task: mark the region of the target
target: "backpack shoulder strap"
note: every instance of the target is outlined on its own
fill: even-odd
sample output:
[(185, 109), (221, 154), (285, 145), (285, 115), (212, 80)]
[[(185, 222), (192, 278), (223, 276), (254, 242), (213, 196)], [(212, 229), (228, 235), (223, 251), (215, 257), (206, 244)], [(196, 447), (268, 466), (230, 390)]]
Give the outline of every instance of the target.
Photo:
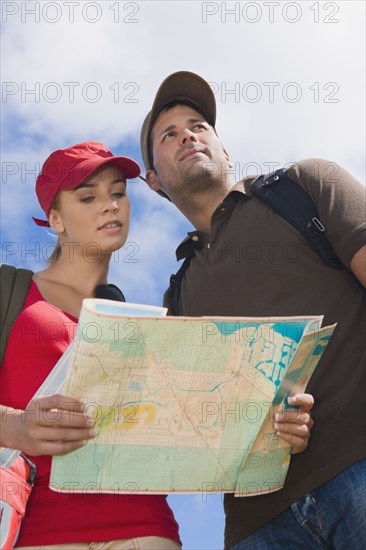
[(179, 314), (179, 303), (181, 292), (181, 286), (183, 277), (185, 272), (189, 266), (192, 258), (192, 256), (188, 256), (190, 257), (186, 257), (176, 274), (171, 275), (170, 280), (170, 287), (169, 285), (170, 297), (169, 312), (171, 315), (178, 316)]
[(320, 219), (316, 208), (312, 200), (306, 191), (288, 176), (287, 172), (281, 169), (268, 175), (260, 177), (252, 183), (251, 189), (254, 195), (265, 203), (298, 230), (307, 241), (312, 248), (327, 266), (334, 269), (344, 269), (344, 266), (336, 255), (331, 245), (325, 236), (326, 229)]
[(0, 364), (4, 355), (10, 331), (24, 304), (33, 275), (32, 271), (3, 264), (0, 268), (0, 305), (1, 327), (0, 352)]
[[(325, 236), (326, 228), (320, 220), (318, 212), (312, 200), (306, 191), (288, 176), (286, 171), (282, 169), (260, 177), (253, 182), (251, 188), (254, 196), (265, 203), (290, 224), (305, 238), (311, 247), (328, 267), (335, 269), (344, 269), (345, 267), (336, 255), (331, 245)], [(193, 256), (186, 258), (177, 273), (170, 278), (170, 310), (172, 315), (179, 315), (179, 305), (182, 280)]]

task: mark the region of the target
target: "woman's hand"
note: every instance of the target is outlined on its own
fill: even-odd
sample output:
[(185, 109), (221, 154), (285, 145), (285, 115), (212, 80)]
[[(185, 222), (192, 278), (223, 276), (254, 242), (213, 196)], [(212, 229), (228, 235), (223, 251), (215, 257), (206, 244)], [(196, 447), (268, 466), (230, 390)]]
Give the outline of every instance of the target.
[(81, 447), (90, 439), (95, 437), (94, 421), (84, 413), (85, 405), (73, 398), (56, 394), (50, 396), (34, 397), (25, 410), (14, 410), (3, 408), (1, 427), (2, 434), (1, 445), (20, 450), (27, 454), (35, 456), (42, 455), (62, 455)]

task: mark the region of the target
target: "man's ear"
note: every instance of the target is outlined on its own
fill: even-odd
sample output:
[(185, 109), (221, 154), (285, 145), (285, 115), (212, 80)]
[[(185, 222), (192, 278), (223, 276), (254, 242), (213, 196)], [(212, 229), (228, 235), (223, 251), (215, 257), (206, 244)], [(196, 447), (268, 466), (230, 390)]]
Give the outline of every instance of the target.
[(50, 226), (54, 231), (60, 235), (61, 234), (65, 231), (65, 230), (60, 213), (56, 210), (52, 208), (50, 211), (49, 218), (49, 222)]
[(234, 167), (234, 163), (232, 162), (228, 153), (225, 147), (223, 147), (223, 149), (225, 156), (226, 157), (229, 168), (233, 168)]
[(154, 170), (148, 170), (146, 173), (146, 181), (151, 189), (155, 191), (159, 191), (160, 189), (160, 185), (157, 174), (156, 173)]

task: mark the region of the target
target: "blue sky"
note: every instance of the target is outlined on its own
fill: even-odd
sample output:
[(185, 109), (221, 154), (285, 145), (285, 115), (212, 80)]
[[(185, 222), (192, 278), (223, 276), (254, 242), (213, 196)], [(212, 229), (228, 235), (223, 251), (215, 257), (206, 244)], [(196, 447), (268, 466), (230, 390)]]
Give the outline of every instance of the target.
[[(199, 73), (210, 82), (215, 93), (218, 109), (217, 129), (233, 160), (238, 177), (309, 157), (321, 157), (339, 163), (361, 180), (365, 180), (365, 118), (364, 105), (365, 83), (365, 4), (361, 1), (315, 2), (188, 2), (184, 1), (88, 2), (81, 0), (72, 8), (65, 2), (1, 2), (2, 44), (2, 139), (1, 222), (2, 262), (42, 269), (54, 238), (49, 232), (34, 225), (30, 216), (42, 216), (33, 191), (37, 173), (42, 163), (52, 150), (88, 140), (102, 141), (116, 154), (130, 155), (142, 164), (139, 148), (139, 129), (162, 79), (176, 70), (189, 70)], [(132, 207), (132, 223), (128, 242), (112, 261), (109, 279), (122, 288), (129, 301), (160, 305), (170, 274), (177, 269), (174, 251), (190, 225), (173, 206), (150, 191), (141, 181), (133, 180), (128, 184)], [(180, 524), (185, 550), (222, 549), (223, 527), (222, 495), (173, 496), (170, 500)]]

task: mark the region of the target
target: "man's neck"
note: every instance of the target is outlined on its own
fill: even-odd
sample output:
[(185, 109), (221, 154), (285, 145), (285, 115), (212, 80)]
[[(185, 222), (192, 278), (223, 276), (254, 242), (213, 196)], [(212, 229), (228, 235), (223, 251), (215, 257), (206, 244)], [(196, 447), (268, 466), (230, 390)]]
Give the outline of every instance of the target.
[(188, 198), (178, 198), (173, 201), (176, 206), (193, 225), (198, 230), (210, 234), (211, 224), (211, 219), (213, 214), (216, 209), (222, 202), (230, 190), (234, 182), (230, 182), (224, 187), (203, 194)]

